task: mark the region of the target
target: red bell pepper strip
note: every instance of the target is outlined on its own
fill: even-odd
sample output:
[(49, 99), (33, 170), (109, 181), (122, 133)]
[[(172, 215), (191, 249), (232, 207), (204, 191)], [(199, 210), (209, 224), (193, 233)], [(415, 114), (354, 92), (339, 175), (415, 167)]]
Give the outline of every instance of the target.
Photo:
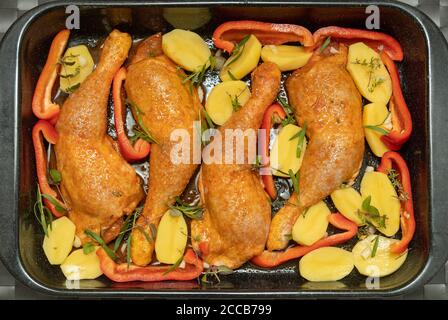
[(392, 95), (390, 103), (390, 109), (392, 116), (393, 130), (386, 135), (381, 136), (381, 139), (388, 148), (392, 150), (399, 150), (404, 143), (409, 139), (412, 132), (412, 118), (402, 92), (401, 88), (399, 75), (395, 63), (388, 55), (383, 52), (381, 55), (382, 60), (386, 67), (391, 77), (392, 85)]
[(270, 132), (273, 124), (273, 117), (277, 117), (282, 120), (286, 118), (286, 113), (282, 106), (278, 103), (274, 103), (269, 107), (266, 110), (264, 114), (261, 127), (263, 136), (261, 137), (260, 142), (261, 163), (262, 167), (262, 172), (261, 176), (266, 191), (271, 198), (274, 199), (277, 197), (277, 190), (276, 190), (273, 178), (272, 173), (269, 167), (270, 162), (269, 159)]
[(64, 29), (57, 34), (53, 40), (50, 49), (45, 65), (39, 77), (34, 93), (32, 103), (32, 108), (33, 112), (37, 118), (47, 120), (54, 118), (59, 114), (60, 106), (52, 101), (52, 90), (60, 69), (60, 60), (63, 55), (65, 49), (70, 35), (70, 30)]
[(117, 134), (118, 142), (120, 151), (123, 156), (126, 160), (132, 162), (144, 158), (149, 155), (150, 149), (150, 144), (146, 141), (142, 139), (138, 139), (133, 146), (126, 134), (124, 127), (124, 109), (121, 92), (122, 88), (122, 83), (126, 78), (126, 68), (121, 68), (114, 77), (113, 82), (113, 90), (114, 112), (114, 122)]
[(401, 219), (400, 217), (402, 237), (398, 243), (394, 243), (391, 248), (391, 252), (394, 253), (399, 254), (403, 252), (407, 249), (408, 245), (412, 239), (415, 232), (416, 224), (414, 214), (411, 183), (409, 171), (406, 163), (399, 153), (392, 151), (388, 151), (383, 156), (377, 171), (388, 174), (391, 169), (395, 169), (398, 173), (401, 184), (406, 197), (405, 201), (401, 201), (402, 206), (401, 211)]
[[(390, 58), (396, 61), (401, 61), (403, 58), (403, 51), (398, 41), (393, 37), (383, 33), (374, 31), (357, 29), (339, 27), (335, 26), (329, 26), (317, 30), (313, 35), (315, 48), (320, 47), (327, 37), (331, 37), (332, 39), (336, 39), (342, 42), (352, 43), (358, 41), (362, 41), (372, 48), (372, 49), (386, 52)], [(380, 50), (381, 46), (383, 50)]]
[[(36, 168), (39, 186), (42, 194), (46, 194), (50, 196), (57, 201), (59, 205), (63, 208), (66, 206), (60, 202), (57, 198), (57, 193), (50, 186), (48, 182), (47, 175), (47, 159), (46, 152), (43, 145), (40, 134), (42, 133), (43, 137), (51, 144), (56, 144), (58, 138), (58, 134), (54, 127), (46, 120), (39, 120), (34, 126), (32, 130), (32, 138), (34, 147), (36, 163)], [(54, 216), (59, 217), (63, 216), (62, 212), (59, 212), (56, 208), (48, 199), (44, 198), (43, 200), (46, 206), (50, 209)]]
[(265, 250), (262, 254), (251, 259), (251, 262), (260, 267), (271, 268), (284, 263), (290, 260), (298, 258), (316, 249), (328, 246), (332, 246), (343, 243), (354, 237), (357, 233), (358, 227), (355, 223), (347, 219), (339, 213), (334, 213), (329, 216), (329, 221), (335, 228), (346, 230), (345, 232), (331, 235), (318, 241), (310, 246), (299, 246), (299, 245), (289, 248), (284, 251), (269, 251)]
[(299, 42), (306, 47), (313, 47), (313, 37), (310, 31), (302, 26), (290, 24), (278, 24), (255, 21), (243, 20), (241, 21), (232, 21), (226, 22), (217, 27), (213, 34), (213, 40), (216, 47), (225, 51), (231, 53), (236, 43), (242, 40), (246, 35), (253, 34), (264, 45), (278, 45), (289, 42)]
[(116, 264), (102, 248), (99, 248), (96, 253), (100, 261), (100, 267), (103, 273), (111, 280), (117, 282), (142, 281), (149, 282), (173, 280), (185, 281), (194, 279), (200, 276), (203, 271), (203, 262), (196, 255), (192, 249), (187, 250), (184, 256), (184, 260), (186, 264), (185, 268), (177, 268), (171, 271), (170, 270), (171, 266), (147, 266), (143, 267), (132, 265), (128, 266), (127, 263)]

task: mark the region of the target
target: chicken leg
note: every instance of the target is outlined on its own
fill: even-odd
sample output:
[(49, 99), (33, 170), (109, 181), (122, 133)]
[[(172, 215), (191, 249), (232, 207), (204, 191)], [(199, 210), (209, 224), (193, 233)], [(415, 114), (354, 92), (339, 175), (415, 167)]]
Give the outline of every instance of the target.
[[(205, 208), (204, 220), (193, 220), (191, 226), (193, 246), (198, 250), (201, 242), (208, 246), (207, 254), (203, 252), (205, 261), (211, 265), (224, 265), (233, 269), (238, 267), (251, 258), (261, 253), (264, 249), (268, 233), (271, 216), (271, 208), (269, 200), (260, 182), (258, 174), (254, 171), (248, 157), (248, 142), (246, 142), (244, 152), (244, 164), (232, 163), (219, 163), (203, 164), (201, 170), (201, 194)], [(276, 65), (271, 63), (263, 63), (252, 73), (252, 95), (244, 107), (235, 113), (219, 130), (225, 141), (226, 130), (231, 129), (251, 130), (255, 135), (260, 126), (265, 109), (275, 100), (280, 86), (280, 72)], [(235, 142), (230, 150), (223, 150), (222, 154), (235, 152)], [(213, 142), (205, 148), (204, 153), (213, 146)]]
[(326, 197), (343, 183), (353, 177), (359, 169), (364, 153), (364, 133), (362, 123), (362, 102), (361, 97), (351, 77), (345, 67), (347, 59), (347, 48), (341, 45), (337, 54), (325, 57), (319, 57), (313, 62), (303, 68), (296, 70), (286, 81), (288, 96), (296, 118), (302, 127), (307, 123), (307, 136), (310, 141), (305, 153), (302, 166), (300, 170), (300, 181), (299, 185), (300, 195), (294, 192), (287, 204), (275, 215), (272, 221), (267, 246), (268, 250), (277, 250), (284, 249), (288, 244), (293, 224), (303, 210), (315, 204)]
[[(157, 34), (143, 41), (137, 51), (128, 70), (125, 86), (128, 99), (141, 110), (143, 122), (157, 142), (151, 145), (148, 193), (143, 211), (137, 222), (139, 228), (134, 229), (132, 235), (131, 256), (134, 264), (142, 266), (146, 265), (151, 261), (154, 248), (154, 241), (149, 241), (146, 235), (152, 235), (151, 229), (157, 226), (162, 216), (175, 201), (175, 197), (181, 194), (199, 165), (200, 159), (194, 162), (193, 149), (194, 123), (200, 119), (202, 106), (195, 88), (191, 88), (189, 82), (182, 80), (183, 73), (162, 53), (161, 44), (161, 35)], [(171, 153), (178, 142), (171, 140), (171, 134), (179, 129), (187, 131), (190, 138), (190, 152), (188, 161), (179, 163), (173, 160)]]
[[(84, 243), (88, 240), (83, 231), (88, 229), (99, 234), (113, 226), (125, 214), (131, 213), (142, 199), (144, 194), (140, 180), (134, 170), (121, 156), (114, 146), (111, 138), (106, 134), (107, 124), (107, 107), (111, 83), (114, 75), (126, 59), (131, 45), (131, 37), (127, 34), (114, 30), (106, 39), (97, 68), (65, 102), (62, 108), (56, 127), (59, 133), (59, 138), (55, 148), (58, 169), (61, 173), (62, 178), (61, 187), (62, 193), (69, 208), (69, 217), (76, 225), (77, 234)], [(116, 233), (107, 237), (104, 241), (111, 241)]]

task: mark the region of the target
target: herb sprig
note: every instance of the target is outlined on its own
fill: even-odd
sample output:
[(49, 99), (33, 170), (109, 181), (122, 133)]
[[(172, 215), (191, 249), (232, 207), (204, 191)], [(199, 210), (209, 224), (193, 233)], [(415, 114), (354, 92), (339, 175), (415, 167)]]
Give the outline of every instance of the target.
[(289, 140), (290, 141), (295, 139), (298, 138), (298, 143), (296, 149), (296, 157), (299, 159), (302, 153), (302, 148), (306, 133), (307, 127), (307, 123), (305, 120), (304, 126), (301, 130), (291, 137)]
[(37, 191), (37, 199), (34, 205), (34, 214), (40, 225), (41, 225), (45, 235), (48, 236), (48, 229), (51, 228), (53, 220), (53, 215), (48, 208), (43, 205), (42, 196), (39, 185), (38, 184)]
[(246, 44), (250, 37), (250, 35), (246, 35), (238, 44), (236, 44), (232, 51), (232, 55), (230, 56), (227, 64), (226, 65), (227, 68), (229, 66), (238, 60), (241, 56), (245, 47)]
[(283, 97), (279, 96), (277, 98), (277, 102), (281, 105), (284, 110), (286, 114), (286, 118), (281, 121), (281, 126), (284, 127), (289, 124), (296, 124), (296, 121), (293, 115), (293, 111), (291, 107), (288, 103)]
[(387, 175), (392, 184), (397, 192), (399, 200), (403, 202), (409, 200), (409, 196), (407, 192), (404, 189), (400, 180), (399, 181), (399, 176), (398, 172), (394, 169), (389, 169)]
[(199, 70), (188, 75), (186, 75), (182, 74), (182, 84), (184, 84), (189, 81), (189, 85), (190, 93), (194, 92), (193, 91), (193, 87), (196, 86), (196, 87), (202, 84), (204, 80), (207, 69), (214, 70), (216, 64), (216, 60), (214, 56), (210, 55), (210, 56), (207, 62), (198, 69)]
[(174, 216), (178, 216), (183, 214), (188, 217), (195, 220), (201, 219), (203, 216), (204, 207), (197, 205), (191, 205), (182, 201), (180, 197), (176, 197), (176, 200), (174, 204), (168, 206), (171, 210), (170, 214)]
[(359, 210), (358, 213), (359, 217), (365, 222), (371, 222), (375, 223), (378, 227), (382, 228), (386, 228), (386, 222), (387, 216), (385, 215), (380, 215), (379, 211), (375, 206), (371, 205), (371, 196), (369, 195), (362, 203), (362, 210)]
[(229, 275), (233, 273), (233, 270), (227, 267), (222, 265), (223, 266), (210, 266), (207, 270), (203, 272), (203, 274), (201, 278), (201, 283), (204, 284), (213, 282), (213, 280), (209, 278), (213, 277), (219, 284), (221, 281), (219, 275)]
[(361, 59), (357, 58), (351, 63), (367, 67), (369, 76), (369, 80), (367, 86), (369, 92), (372, 93), (375, 89), (378, 86), (384, 82), (385, 82), (385, 79), (381, 77), (376, 77), (374, 76), (375, 70), (377, 70), (381, 68), (381, 64), (380, 59), (375, 57), (371, 57), (370, 61), (367, 61), (367, 59), (359, 60)]
[(157, 144), (157, 140), (153, 137), (148, 129), (143, 122), (142, 115), (144, 115), (144, 112), (133, 102), (127, 99), (126, 103), (133, 109), (135, 114), (137, 118), (138, 127), (134, 126), (133, 131), (135, 136), (131, 137), (131, 141), (135, 141), (138, 137), (148, 142)]

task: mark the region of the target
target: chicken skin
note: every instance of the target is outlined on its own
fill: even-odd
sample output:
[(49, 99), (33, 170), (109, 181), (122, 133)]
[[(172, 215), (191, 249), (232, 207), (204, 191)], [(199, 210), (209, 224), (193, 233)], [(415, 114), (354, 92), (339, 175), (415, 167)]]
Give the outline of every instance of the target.
[(102, 235), (107, 234), (104, 241), (111, 241), (118, 232), (107, 232), (112, 226), (114, 230), (120, 230), (115, 226), (120, 224), (123, 215), (132, 213), (144, 195), (141, 182), (134, 170), (121, 156), (115, 147), (112, 140), (107, 134), (107, 108), (110, 88), (114, 75), (126, 59), (131, 45), (131, 38), (128, 34), (113, 30), (105, 41), (98, 66), (74, 93), (70, 95), (63, 105), (56, 127), (59, 133), (59, 138), (55, 148), (58, 169), (62, 175), (61, 190), (64, 198), (69, 208), (69, 217), (76, 226), (77, 234), (83, 242), (88, 241), (84, 231), (88, 229)]
[(268, 250), (281, 250), (287, 246), (293, 225), (303, 210), (315, 204), (329, 195), (343, 183), (348, 181), (358, 172), (364, 153), (364, 133), (362, 123), (362, 102), (361, 97), (350, 75), (346, 70), (347, 48), (341, 45), (337, 54), (324, 57), (319, 57), (303, 68), (297, 70), (287, 79), (286, 84), (287, 93), (296, 118), (302, 127), (307, 123), (307, 135), (309, 142), (300, 171), (299, 195), (294, 192), (287, 204), (275, 215), (272, 221), (267, 244)]
[[(268, 234), (271, 216), (271, 208), (269, 200), (260, 182), (258, 173), (253, 170), (251, 163), (248, 144), (250, 139), (246, 138), (244, 153), (245, 163), (239, 164), (235, 161), (231, 164), (216, 161), (209, 164), (204, 163), (201, 168), (200, 187), (202, 200), (205, 210), (203, 220), (192, 220), (191, 227), (192, 240), (194, 248), (199, 249), (201, 243), (205, 243), (207, 247), (207, 253), (203, 252), (205, 261), (211, 265), (224, 265), (234, 270), (253, 257), (261, 253), (264, 249)], [(252, 73), (252, 95), (243, 108), (233, 114), (231, 118), (219, 129), (224, 142), (227, 129), (233, 129), (250, 130), (256, 134), (257, 130), (260, 126), (265, 109), (275, 100), (280, 86), (280, 71), (274, 63), (263, 63)], [(232, 152), (237, 157), (235, 150), (236, 142), (231, 145), (232, 150), (223, 149), (222, 154)], [(213, 145), (213, 141), (204, 149), (203, 156)]]
[[(136, 52), (131, 64), (128, 69), (125, 86), (128, 99), (141, 110), (142, 121), (156, 141), (151, 147), (149, 176), (147, 197), (143, 211), (137, 222), (139, 227), (133, 230), (132, 235), (131, 256), (134, 264), (144, 266), (151, 262), (154, 249), (154, 241), (148, 241), (147, 236), (152, 234), (151, 230), (158, 225), (160, 220), (163, 215), (175, 201), (175, 197), (181, 194), (199, 165), (200, 159), (194, 162), (193, 153), (194, 122), (200, 119), (202, 106), (195, 88), (191, 88), (189, 82), (182, 79), (183, 74), (176, 67), (162, 52), (161, 43), (161, 35), (157, 34), (142, 42)], [(180, 128), (189, 133), (190, 141), (190, 152), (188, 160), (180, 163), (172, 159), (172, 152), (179, 141), (171, 141), (171, 134)]]

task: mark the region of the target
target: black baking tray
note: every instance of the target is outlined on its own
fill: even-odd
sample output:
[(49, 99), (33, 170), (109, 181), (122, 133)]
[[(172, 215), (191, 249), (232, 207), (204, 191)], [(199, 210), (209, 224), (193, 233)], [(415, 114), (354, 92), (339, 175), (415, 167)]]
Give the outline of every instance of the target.
[[(436, 25), (421, 12), (405, 4), (388, 1), (278, 1), (171, 1), (167, 2), (95, 1), (60, 1), (42, 5), (22, 15), (4, 37), (0, 46), (0, 182), (0, 256), (7, 269), (19, 280), (31, 288), (60, 296), (118, 297), (125, 296), (185, 298), (189, 297), (228, 298), (240, 297), (255, 298), (370, 297), (381, 297), (403, 294), (424, 285), (444, 265), (448, 255), (448, 190), (447, 185), (448, 145), (443, 138), (448, 121), (448, 114), (444, 108), (448, 95), (448, 45)], [(404, 61), (399, 64), (405, 95), (413, 118), (414, 130), (410, 140), (401, 151), (408, 163), (411, 172), (417, 228), (406, 263), (395, 273), (380, 280), (380, 289), (368, 290), (364, 278), (355, 272), (339, 282), (323, 283), (308, 283), (296, 273), (297, 262), (293, 262), (272, 270), (264, 270), (248, 265), (232, 275), (223, 277), (219, 285), (202, 287), (194, 281), (183, 283), (140, 283), (116, 284), (104, 278), (67, 284), (61, 272), (47, 262), (41, 247), (43, 235), (32, 214), (36, 182), (33, 148), (31, 138), (31, 129), (36, 120), (31, 111), (32, 94), (53, 37), (65, 24), (67, 5), (78, 5), (81, 11), (81, 29), (72, 31), (71, 43), (103, 40), (113, 26), (140, 38), (172, 27), (163, 19), (163, 7), (201, 7), (209, 9), (212, 17), (209, 23), (197, 32), (208, 35), (222, 21), (246, 19), (300, 24), (314, 31), (321, 27), (332, 25), (365, 29), (365, 7), (371, 4), (380, 6), (381, 31), (394, 36), (402, 44), (405, 54)]]

